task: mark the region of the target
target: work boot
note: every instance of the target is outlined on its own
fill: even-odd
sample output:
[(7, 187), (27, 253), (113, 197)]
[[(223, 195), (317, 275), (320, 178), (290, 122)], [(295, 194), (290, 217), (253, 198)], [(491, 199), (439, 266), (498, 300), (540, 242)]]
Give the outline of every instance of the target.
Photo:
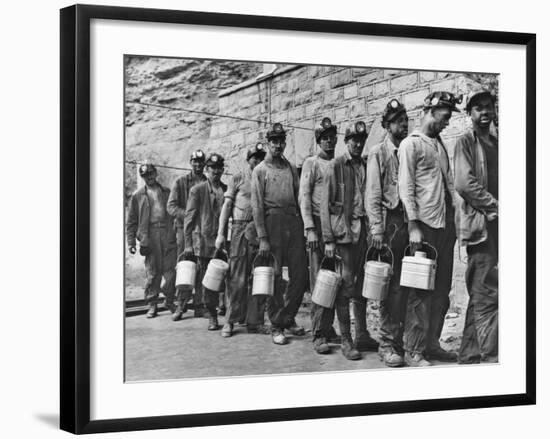
[(217, 312), (219, 316), (225, 316), (227, 310), (225, 305), (223, 305), (219, 307)]
[(219, 326), (217, 316), (215, 313), (211, 313), (209, 320), (208, 330), (210, 331), (214, 331), (219, 329)]
[(146, 318), (153, 318), (157, 316), (157, 304), (155, 303), (151, 303), (149, 306), (149, 308), (147, 314), (146, 313)]
[(317, 337), (313, 342), (314, 350), (319, 354), (328, 354), (332, 351), (327, 343), (327, 342), (326, 338), (322, 337)]
[(434, 360), (444, 362), (458, 362), (457, 353), (450, 352), (445, 350), (439, 346), (435, 347), (425, 351), (425, 357), (430, 360)]
[(362, 332), (357, 334), (355, 340), (355, 344), (358, 350), (363, 352), (366, 351), (377, 351), (379, 347), (379, 343), (374, 339), (370, 335), (368, 332)]
[(379, 355), (381, 359), (385, 364), (386, 366), (391, 367), (399, 367), (404, 366), (404, 357), (392, 348), (387, 349), (379, 350)]
[(408, 352), (405, 352), (405, 354), (404, 359), (406, 364), (411, 367), (424, 367), (431, 366), (432, 364), (424, 358), (422, 354), (418, 353), (414, 353), (412, 354)]
[(361, 355), (360, 353), (355, 347), (351, 338), (352, 337), (343, 337), (342, 343), (341, 346), (342, 352), (345, 358), (349, 360), (357, 360), (361, 359)]
[(175, 311), (172, 315), (172, 319), (173, 321), (177, 321), (181, 320), (183, 313), (183, 308), (179, 303), (176, 307)]
[(261, 334), (268, 335), (272, 333), (272, 331), (270, 327), (263, 324), (259, 324), (261, 325), (247, 325), (247, 331), (248, 333)]
[(286, 330), (292, 334), (293, 335), (297, 336), (301, 336), (305, 335), (305, 330), (302, 326), (298, 326), (294, 319), (291, 323), (290, 328), (289, 326)]
[(221, 336), (227, 338), (227, 337), (231, 337), (233, 334), (233, 324), (231, 323), (225, 323), (225, 325), (223, 327), (221, 332)]
[(274, 344), (280, 345), (284, 345), (288, 343), (288, 339), (287, 339), (282, 331), (278, 329), (273, 329), (272, 332), (272, 340)]
[(171, 313), (175, 313), (177, 307), (176, 306), (173, 302), (170, 302), (165, 300), (164, 305)]

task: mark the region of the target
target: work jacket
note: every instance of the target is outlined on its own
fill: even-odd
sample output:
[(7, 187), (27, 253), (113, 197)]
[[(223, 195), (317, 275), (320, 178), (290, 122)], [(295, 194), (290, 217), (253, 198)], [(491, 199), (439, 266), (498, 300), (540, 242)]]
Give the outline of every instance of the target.
[[(321, 224), (324, 243), (336, 243), (340, 244), (355, 243), (354, 237), (358, 233), (352, 233), (352, 222), (354, 207), (356, 178), (351, 158), (349, 154), (344, 154), (331, 161), (324, 175), (320, 210)], [(361, 158), (361, 164), (366, 172), (366, 162)], [(364, 186), (359, 190), (364, 194), (365, 188)]]
[(398, 149), (392, 142), (388, 135), (383, 142), (374, 146), (369, 152), (368, 156), (367, 171), (367, 185), (365, 193), (365, 205), (372, 234), (383, 234), (385, 230), (386, 210), (393, 210), (397, 208), (400, 203), (398, 191), (398, 176), (399, 162), (397, 154)]
[[(477, 138), (476, 134), (473, 130), (469, 130), (457, 140), (454, 152), (455, 189), (457, 193), (455, 220), (458, 239), (461, 245), (473, 245), (481, 243), (487, 239), (487, 225), (486, 214), (498, 211), (498, 201), (488, 190), (486, 153)], [(491, 136), (494, 143), (498, 146), (498, 141), (495, 137)]]
[[(195, 255), (202, 257), (213, 257), (216, 251), (215, 244), (223, 202), (217, 203), (213, 187), (209, 179), (199, 183), (192, 187), (190, 191), (184, 218), (184, 235), (186, 243), (193, 243)], [(221, 190), (226, 191), (227, 187), (224, 183), (220, 183)]]
[[(136, 237), (142, 247), (149, 247), (149, 230), (150, 208), (149, 198), (147, 194), (147, 186), (145, 185), (133, 193), (130, 200), (127, 214), (126, 229), (127, 242), (129, 247), (136, 247)], [(169, 230), (168, 243), (176, 240), (175, 234), (171, 225), (173, 219), (167, 210), (165, 225)], [(167, 187), (160, 186), (162, 190), (162, 201), (166, 207), (170, 191)]]
[(190, 190), (192, 187), (198, 183), (206, 180), (206, 176), (204, 174), (196, 175), (192, 172), (178, 178), (174, 183), (170, 192), (170, 195), (168, 199), (167, 208), (169, 214), (174, 217), (174, 227), (183, 227), (185, 212)]
[(304, 230), (315, 229), (314, 217), (320, 217), (320, 206), (323, 189), (323, 176), (331, 160), (318, 156), (309, 157), (304, 161), (300, 181), (299, 198), (300, 208), (304, 224)]

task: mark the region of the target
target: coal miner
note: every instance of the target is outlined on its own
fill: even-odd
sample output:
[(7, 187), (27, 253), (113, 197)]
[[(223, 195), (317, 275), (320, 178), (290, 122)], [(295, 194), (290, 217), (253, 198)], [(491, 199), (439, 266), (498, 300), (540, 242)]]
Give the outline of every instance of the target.
[(458, 356), (459, 363), (498, 362), (498, 140), (490, 132), (491, 125), (495, 120), (495, 97), (488, 91), (480, 88), (472, 91), (468, 97), (466, 104), (466, 110), (472, 120), (472, 128), (458, 139), (454, 150), (455, 188), (458, 194), (456, 220), (458, 237), (460, 244), (467, 247), (468, 265), (465, 277), (469, 299), (463, 336)]
[(424, 100), (424, 112), (420, 127), (402, 141), (399, 151), (399, 194), (403, 204), (408, 222), (409, 240), (412, 254), (421, 247), (424, 241), (434, 247), (437, 252), (437, 267), (434, 290), (409, 289), (404, 334), (405, 362), (410, 366), (430, 366), (429, 359), (452, 362), (456, 360), (456, 355), (443, 349), (439, 342), (445, 318), (449, 305), (449, 297), (452, 281), (454, 244), (456, 240), (454, 220), (454, 187), (448, 152), (439, 134), (449, 125), (452, 112), (458, 112), (456, 104), (460, 102), (451, 92), (433, 92)]
[[(184, 236), (185, 242), (184, 257), (189, 258), (195, 255), (199, 258), (198, 278), (200, 282), (199, 291), (202, 290), (205, 306), (209, 314), (209, 321), (208, 330), (215, 330), (219, 329), (216, 309), (219, 301), (220, 292), (208, 290), (202, 283), (209, 261), (216, 256), (217, 251), (215, 245), (219, 225), (219, 221), (224, 199), (224, 193), (227, 187), (221, 180), (224, 170), (224, 159), (220, 154), (212, 153), (206, 161), (206, 180), (194, 185), (190, 190), (184, 218)], [(198, 238), (193, 242), (193, 234)]]
[[(189, 197), (189, 191), (195, 184), (207, 180), (203, 172), (205, 164), (205, 155), (202, 150), (198, 149), (191, 154), (190, 162), (192, 169), (190, 173), (176, 179), (172, 187), (168, 201), (167, 207), (169, 214), (174, 217), (174, 226), (176, 231), (178, 259), (183, 256), (183, 252), (185, 248), (185, 242), (183, 229), (186, 205)], [(176, 310), (172, 317), (174, 321), (180, 320), (183, 314), (187, 309), (187, 304), (191, 296), (192, 290), (183, 290), (178, 288), (176, 295)], [(195, 289), (194, 308), (195, 317), (201, 317), (203, 314), (203, 299), (200, 295), (200, 281), (198, 281)]]
[(222, 249), (225, 243), (226, 229), (229, 217), (232, 217), (232, 226), (230, 248), (229, 254), (230, 258), (229, 278), (227, 287), (228, 295), (228, 309), (227, 320), (220, 334), (224, 337), (230, 337), (233, 333), (235, 323), (246, 322), (248, 332), (260, 332), (264, 322), (264, 315), (265, 301), (251, 295), (251, 277), (253, 261), (258, 251), (258, 241), (252, 214), (251, 197), (251, 184), (252, 172), (257, 165), (265, 158), (266, 152), (262, 143), (258, 143), (248, 150), (246, 158), (248, 166), (245, 170), (232, 176), (227, 189), (219, 223), (218, 234), (215, 244), (217, 249)]
[[(364, 274), (363, 268), (367, 244), (368, 225), (364, 200), (366, 184), (366, 164), (361, 156), (367, 137), (366, 124), (359, 120), (345, 130), (346, 152), (330, 162), (324, 176), (320, 211), (322, 231), (326, 257), (333, 258), (337, 255), (341, 258), (342, 268), (342, 283), (337, 293), (335, 305), (342, 339), (341, 347), (344, 357), (349, 360), (361, 359), (358, 344), (363, 345), (364, 349), (378, 349), (378, 343), (370, 337), (366, 325), (366, 301), (361, 294)], [(355, 342), (351, 336), (350, 302), (352, 305), (355, 318)]]
[(145, 287), (145, 300), (149, 307), (146, 317), (151, 319), (157, 315), (157, 305), (163, 276), (165, 282), (162, 290), (167, 308), (173, 311), (174, 305), (176, 250), (176, 238), (172, 224), (172, 218), (167, 211), (167, 201), (169, 194), (169, 189), (160, 185), (157, 180), (157, 170), (153, 164), (144, 164), (139, 166), (139, 174), (146, 184), (133, 193), (130, 200), (127, 217), (126, 226), (127, 243), (131, 254), (136, 254), (136, 238), (140, 244), (139, 252), (145, 259), (146, 282)]
[[(304, 161), (301, 174), (299, 195), (300, 207), (306, 236), (309, 262), (309, 274), (310, 290), (313, 291), (317, 274), (324, 254), (320, 214), (321, 197), (323, 190), (323, 178), (329, 164), (334, 157), (337, 140), (337, 128), (328, 117), (323, 118), (319, 127), (315, 129), (315, 139), (320, 149), (319, 153), (315, 156), (309, 157)], [(326, 354), (331, 351), (327, 341), (333, 331), (332, 326), (334, 318), (334, 308), (325, 308), (312, 302), (312, 308), (311, 312), (313, 343), (315, 351), (320, 354)]]
[(391, 279), (387, 298), (380, 303), (380, 330), (381, 342), (379, 350), (380, 356), (386, 365), (390, 367), (404, 366), (403, 333), (407, 299), (407, 288), (400, 288), (401, 263), (408, 240), (407, 224), (405, 223), (403, 207), (399, 198), (398, 189), (398, 173), (399, 165), (398, 150), (401, 143), (408, 133), (408, 118), (406, 109), (397, 99), (392, 99), (387, 104), (382, 115), (382, 127), (387, 131), (386, 136), (382, 142), (372, 147), (368, 154), (366, 195), (365, 202), (372, 240), (372, 246), (381, 252), (387, 245), (393, 254), (393, 274)]
[[(283, 155), (286, 145), (286, 133), (280, 123), (276, 123), (267, 131), (268, 151), (264, 160), (252, 172), (251, 198), (253, 215), (259, 241), (259, 256), (268, 263), (271, 254), (274, 260), (275, 277), (274, 295), (267, 298), (267, 312), (272, 325), (272, 342), (281, 345), (288, 343), (284, 333), (285, 328), (294, 335), (305, 335), (304, 328), (297, 325), (295, 319), (303, 298), (307, 281), (305, 242), (303, 234), (303, 223), (300, 215), (298, 202), (299, 180), (297, 170)], [(289, 281), (285, 292), (285, 283), (282, 277), (282, 265), (288, 266)]]

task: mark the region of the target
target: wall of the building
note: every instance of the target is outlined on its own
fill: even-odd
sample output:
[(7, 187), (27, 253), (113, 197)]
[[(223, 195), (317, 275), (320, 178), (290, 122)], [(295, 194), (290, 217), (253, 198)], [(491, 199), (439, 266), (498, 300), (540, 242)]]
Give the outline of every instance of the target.
[[(288, 131), (286, 157), (298, 166), (309, 156), (317, 152), (313, 132), (323, 117), (328, 116), (339, 126), (338, 155), (345, 147), (342, 134), (347, 124), (359, 120), (366, 121), (369, 133), (366, 149), (381, 140), (384, 133), (379, 121), (383, 110), (389, 100), (395, 97), (407, 107), (410, 120), (410, 130), (419, 125), (421, 116), (423, 100), (430, 92), (443, 90), (455, 93), (467, 93), (475, 81), (463, 74), (457, 73), (364, 68), (347, 68), (328, 66), (286, 66), (269, 76), (238, 85), (219, 94), (219, 114), (256, 120), (257, 122), (218, 117), (213, 121), (208, 142), (208, 150), (216, 150), (228, 158), (228, 171), (233, 172), (245, 166), (245, 150), (259, 141), (265, 141), (266, 122), (281, 122)], [(452, 152), (455, 139), (468, 127), (469, 119), (465, 113), (454, 113), (449, 127), (441, 134)]]

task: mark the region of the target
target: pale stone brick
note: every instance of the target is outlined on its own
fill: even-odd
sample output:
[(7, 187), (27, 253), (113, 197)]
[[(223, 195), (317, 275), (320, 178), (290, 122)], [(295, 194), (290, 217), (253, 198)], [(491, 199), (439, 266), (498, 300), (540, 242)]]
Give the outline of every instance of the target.
[(353, 80), (350, 68), (345, 68), (347, 69), (342, 70), (332, 73), (331, 78), (331, 82), (330, 84), (332, 88), (336, 88), (351, 83)]
[(374, 70), (357, 77), (357, 81), (360, 86), (373, 83), (373, 82), (378, 80), (382, 78), (383, 74), (384, 73), (380, 70)]
[(364, 117), (366, 113), (366, 107), (365, 100), (364, 98), (360, 98), (351, 102), (349, 114), (351, 119), (352, 119), (360, 117)]
[(373, 97), (377, 98), (388, 94), (390, 90), (390, 82), (389, 80), (385, 80), (373, 84)]
[(348, 106), (344, 106), (342, 107), (336, 108), (334, 111), (334, 122), (339, 123), (340, 123), (347, 120), (348, 118)]
[(305, 90), (295, 94), (294, 99), (294, 106), (297, 106), (310, 103), (312, 100), (312, 96), (313, 92), (310, 90)]
[(344, 87), (344, 99), (351, 99), (357, 97), (358, 90), (357, 89), (357, 85), (355, 84), (354, 84)]
[(403, 94), (402, 101), (403, 105), (405, 106), (408, 111), (413, 110), (417, 108), (422, 108), (424, 104), (424, 99), (428, 96), (430, 92), (429, 88), (425, 88), (418, 90)]
[(359, 88), (359, 95), (363, 97), (368, 99), (373, 97), (374, 92), (373, 87), (374, 89), (373, 85), (368, 85)]
[(329, 76), (325, 76), (315, 79), (313, 86), (314, 92), (315, 93), (323, 93), (328, 90), (330, 89), (330, 78)]
[(396, 77), (391, 80), (391, 92), (396, 93), (410, 89), (416, 86), (418, 81), (418, 77), (417, 73), (413, 73), (408, 75), (400, 76)]
[(454, 93), (456, 90), (456, 82), (454, 78), (450, 79), (449, 79), (442, 81), (435, 82), (431, 83), (430, 88), (432, 92), (439, 91), (445, 91)]
[(384, 98), (385, 99), (380, 99), (368, 102), (367, 103), (367, 114), (370, 116), (374, 116), (380, 114), (384, 109), (387, 104), (388, 100)]
[(426, 71), (422, 71), (420, 72), (419, 73), (419, 79), (420, 83), (422, 83), (432, 81), (435, 79), (436, 75), (436, 73), (434, 72)]

